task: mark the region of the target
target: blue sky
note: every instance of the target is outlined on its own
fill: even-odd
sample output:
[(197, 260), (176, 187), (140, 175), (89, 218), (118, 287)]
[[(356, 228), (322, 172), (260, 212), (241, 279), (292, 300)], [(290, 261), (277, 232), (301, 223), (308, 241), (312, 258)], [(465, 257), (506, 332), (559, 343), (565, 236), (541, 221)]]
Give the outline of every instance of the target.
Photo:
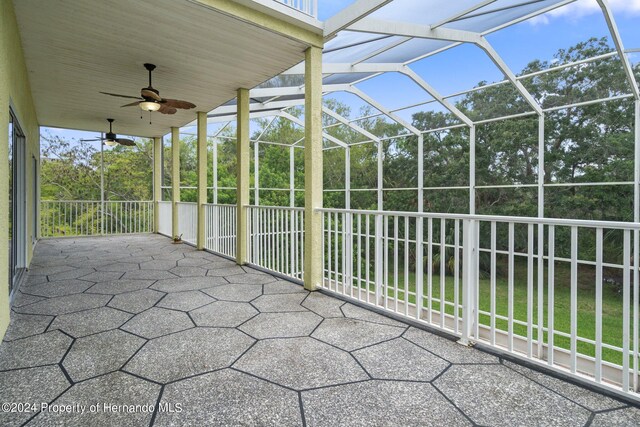
[[(558, 49), (572, 46), (591, 37), (609, 36), (609, 32), (605, 21), (594, 0), (579, 0), (570, 5), (536, 18), (491, 34), (487, 38), (515, 73), (519, 73), (533, 59), (550, 60)], [(501, 80), (502, 76), (485, 54), (475, 47), (464, 45), (411, 65), (415, 70), (443, 95), (474, 87), (480, 80), (491, 81)], [(405, 78), (395, 75), (385, 75), (359, 85), (362, 90), (386, 106), (393, 108), (426, 100), (427, 96)], [(640, 48), (640, 0), (609, 0), (626, 48)], [(355, 0), (318, 0), (319, 20), (326, 20)], [(85, 138), (96, 134), (92, 133), (65, 130), (49, 129), (52, 133), (71, 138)], [(357, 110), (362, 103), (348, 95), (338, 95), (339, 99), (352, 105), (352, 110)], [(640, 52), (631, 56), (632, 62), (640, 62)], [(407, 111), (405, 118), (409, 119), (411, 111)]]

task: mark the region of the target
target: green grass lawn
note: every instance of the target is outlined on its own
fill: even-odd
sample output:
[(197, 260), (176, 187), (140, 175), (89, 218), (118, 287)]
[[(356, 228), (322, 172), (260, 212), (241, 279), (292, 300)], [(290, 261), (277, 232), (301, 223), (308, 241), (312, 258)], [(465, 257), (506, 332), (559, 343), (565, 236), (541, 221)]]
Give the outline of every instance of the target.
[[(595, 301), (595, 281), (593, 269), (587, 267), (579, 269), (578, 280), (578, 308), (577, 313), (578, 337), (594, 339), (596, 322)], [(621, 347), (623, 336), (622, 296), (615, 292), (610, 286), (604, 285), (602, 307), (602, 334), (604, 343)], [(570, 334), (570, 266), (566, 263), (556, 263), (555, 269), (554, 314), (554, 330)], [(527, 269), (526, 260), (520, 260), (516, 262), (514, 273), (514, 319), (527, 322)], [(500, 269), (505, 273), (498, 275), (496, 282), (496, 311), (498, 315), (508, 316), (508, 281), (505, 268)], [(480, 310), (490, 312), (491, 296), (491, 283), (489, 278), (480, 278)], [(538, 339), (536, 329), (538, 310), (537, 281), (537, 264), (534, 264), (533, 296), (533, 321), (534, 327), (533, 338)], [(454, 276), (445, 276), (445, 301), (454, 302)], [(622, 364), (622, 353), (603, 347), (603, 359), (618, 364)], [(544, 317), (542, 323), (548, 328), (548, 303), (547, 271), (545, 265), (544, 297), (543, 306)], [(440, 300), (440, 276), (434, 272), (439, 272), (439, 268), (433, 271), (431, 297)], [(589, 343), (578, 341), (577, 348), (578, 352), (590, 356), (595, 356), (595, 346)], [(404, 300), (404, 274), (402, 266), (399, 266), (397, 298)], [(409, 301), (415, 304), (415, 271), (411, 271), (408, 278), (409, 288)], [(570, 349), (570, 338), (555, 335), (554, 344), (559, 347)], [(387, 296), (393, 297), (396, 292), (390, 265)], [(523, 336), (527, 336), (527, 326), (514, 324), (514, 333)], [(508, 331), (507, 322), (496, 318), (496, 329)], [(425, 273), (423, 294), (425, 298), (423, 307), (427, 308), (428, 282)], [(490, 317), (481, 314), (479, 323), (490, 326)], [(440, 311), (440, 301), (432, 301), (432, 309)], [(449, 314), (454, 314), (454, 308), (448, 304), (444, 310)], [(462, 280), (460, 280), (459, 298), (462, 302)], [(548, 337), (545, 331), (543, 342), (547, 343)]]

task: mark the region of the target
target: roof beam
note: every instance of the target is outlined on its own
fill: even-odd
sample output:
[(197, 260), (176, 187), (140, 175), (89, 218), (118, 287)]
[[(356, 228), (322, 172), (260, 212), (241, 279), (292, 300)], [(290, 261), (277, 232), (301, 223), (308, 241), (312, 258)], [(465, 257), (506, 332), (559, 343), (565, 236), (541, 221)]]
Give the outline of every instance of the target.
[(354, 23), (379, 9), (392, 1), (393, 0), (358, 0), (344, 9), (337, 14), (325, 21), (324, 30), (324, 35), (325, 41), (332, 38), (340, 31), (350, 26)]
[(411, 79), (436, 100), (460, 120), (468, 126), (473, 126), (472, 120), (446, 99), (409, 67), (405, 66), (402, 73)]
[[(250, 94), (252, 98), (265, 97), (287, 96), (294, 95), (305, 95), (305, 90), (304, 86), (290, 86), (288, 87), (258, 88), (251, 89)], [(322, 90), (324, 92), (328, 92), (344, 90), (346, 85), (339, 84), (337, 85), (323, 85)]]
[[(283, 117), (304, 128), (305, 126), (304, 122), (298, 118), (294, 116), (289, 113), (283, 111), (280, 114), (281, 117)], [(335, 144), (344, 148), (348, 147), (349, 145), (339, 139), (334, 137), (330, 135), (325, 132), (322, 133), (323, 138), (327, 139)]]
[(439, 28), (433, 29), (428, 26), (424, 25), (393, 21), (366, 18), (349, 27), (348, 30), (351, 31), (400, 36), (452, 41), (453, 42), (475, 43), (480, 36), (478, 33), (446, 28)]
[[(219, 123), (236, 120), (237, 113), (231, 113), (219, 116), (207, 117), (207, 124)], [(281, 111), (259, 111), (250, 113), (250, 119), (254, 119), (275, 116), (279, 116)], [(183, 126), (188, 127), (194, 126), (197, 124), (193, 122)]]
[(536, 113), (539, 115), (543, 114), (542, 108), (520, 81), (519, 81), (515, 75), (489, 42), (483, 37), (481, 37), (479, 42), (475, 44), (486, 52), (486, 53), (494, 63), (511, 83), (513, 84), (520, 94)]
[(352, 87), (347, 91), (357, 96), (367, 103), (369, 104), (397, 123), (404, 127), (412, 133), (419, 136), (422, 133), (418, 129), (403, 119), (384, 107), (379, 103), (356, 87)]
[(497, 0), (486, 0), (474, 5), (469, 8), (459, 12), (447, 18), (446, 18), (435, 24), (431, 25), (431, 29), (435, 29), (450, 22), (458, 19), (469, 13), (473, 12), (495, 2)]
[(629, 83), (636, 100), (640, 100), (640, 91), (632, 68), (624, 49), (622, 41), (615, 21), (611, 9), (606, 0), (597, 0), (597, 1), (601, 8), (608, 27), (617, 50)]
[(563, 1), (535, 11), (503, 24), (496, 27), (490, 29), (482, 33), (482, 35), (487, 35), (505, 28), (519, 23), (548, 12), (559, 8), (571, 3), (575, 2), (577, 0), (563, 0)]
[(340, 122), (347, 126), (353, 130), (376, 142), (380, 142), (380, 138), (363, 128), (355, 124), (350, 122), (349, 120), (337, 113), (325, 106), (323, 106), (322, 111), (326, 114), (334, 118)]
[[(345, 63), (323, 63), (322, 68), (323, 74), (348, 73), (365, 73), (369, 72), (373, 73), (378, 72), (394, 72), (399, 70), (402, 64), (388, 63), (361, 63), (357, 64)], [(304, 74), (304, 62), (289, 69), (282, 73), (283, 75), (298, 74)]]

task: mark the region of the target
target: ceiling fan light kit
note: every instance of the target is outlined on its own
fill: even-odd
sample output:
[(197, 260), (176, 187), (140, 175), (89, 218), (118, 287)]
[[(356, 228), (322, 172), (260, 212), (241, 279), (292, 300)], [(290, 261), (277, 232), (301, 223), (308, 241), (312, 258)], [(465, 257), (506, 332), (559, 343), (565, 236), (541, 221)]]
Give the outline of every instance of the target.
[(112, 124), (114, 121), (114, 119), (108, 118), (107, 120), (109, 123), (109, 132), (107, 132), (104, 138), (89, 139), (85, 139), (81, 140), (86, 142), (93, 141), (102, 141), (104, 145), (112, 147), (117, 145), (130, 146), (137, 146), (133, 140), (126, 138), (118, 138), (116, 134), (112, 131)]
[(154, 101), (143, 101), (138, 104), (143, 111), (151, 111), (149, 112), (157, 111), (161, 108), (161, 104), (158, 103)]
[(197, 106), (191, 102), (174, 99), (166, 99), (161, 97), (158, 90), (152, 87), (152, 72), (156, 67), (154, 64), (146, 63), (143, 65), (148, 72), (149, 79), (148, 86), (141, 89), (140, 96), (134, 96), (103, 92), (100, 93), (112, 96), (124, 98), (135, 99), (136, 101), (120, 106), (122, 107), (139, 106), (142, 111), (155, 112), (159, 112), (162, 114), (175, 114), (178, 109), (192, 109)]

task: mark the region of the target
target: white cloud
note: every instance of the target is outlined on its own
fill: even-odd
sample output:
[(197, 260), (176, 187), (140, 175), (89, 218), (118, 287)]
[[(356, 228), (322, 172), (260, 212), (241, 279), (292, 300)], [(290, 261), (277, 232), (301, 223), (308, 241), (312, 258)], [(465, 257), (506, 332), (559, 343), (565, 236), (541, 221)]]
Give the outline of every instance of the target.
[[(543, 15), (538, 16), (528, 21), (534, 25), (541, 25), (548, 24), (553, 18), (564, 18), (574, 20), (588, 15), (601, 13), (601, 9), (596, 0), (579, 0), (570, 4), (551, 11)], [(607, 0), (614, 13), (622, 13), (628, 15), (640, 15), (640, 0)]]

